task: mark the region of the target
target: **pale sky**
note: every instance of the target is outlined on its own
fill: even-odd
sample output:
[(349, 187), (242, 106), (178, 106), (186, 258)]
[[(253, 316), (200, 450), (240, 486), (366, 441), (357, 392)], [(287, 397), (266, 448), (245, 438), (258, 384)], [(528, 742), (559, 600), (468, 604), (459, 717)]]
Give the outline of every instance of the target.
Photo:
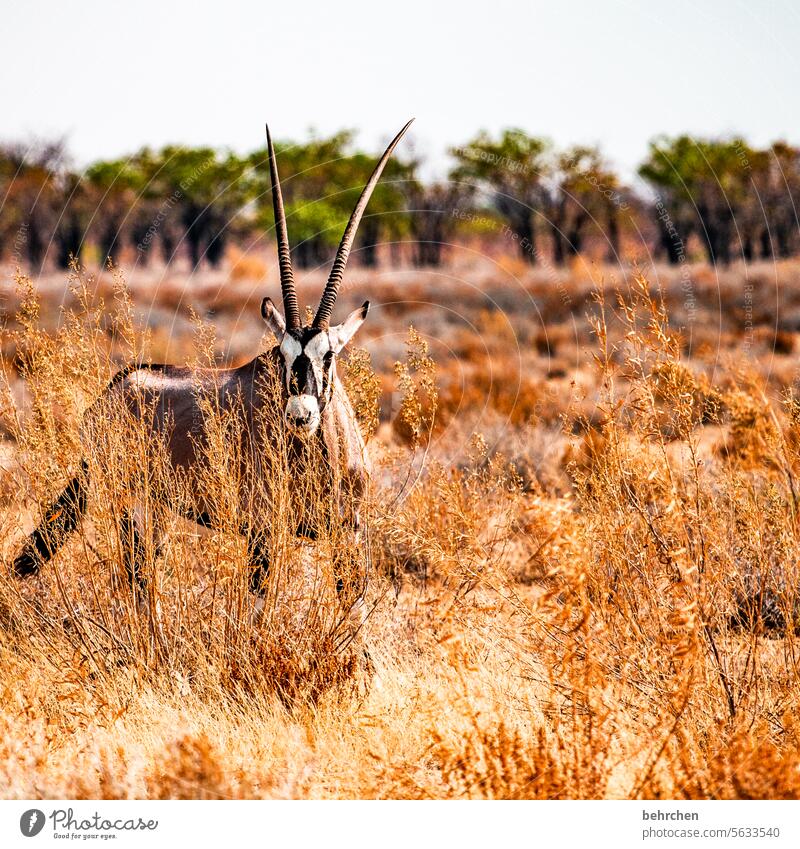
[(3, 7), (3, 71), (0, 81), (3, 140), (65, 135), (78, 163), (131, 152), (145, 144), (207, 144), (247, 151), (262, 145), (265, 120), (278, 138), (302, 138), (312, 126), (325, 134), (344, 127), (357, 128), (361, 145), (375, 149), (412, 116), (416, 117), (412, 140), (417, 152), (429, 156), (431, 172), (446, 170), (446, 147), (467, 141), (478, 130), (517, 126), (561, 143), (599, 143), (612, 162), (629, 174), (645, 154), (648, 140), (659, 133), (742, 134), (757, 144), (781, 137), (800, 144), (800, 59), (800, 8), (790, 2), (593, 0), (562, 2), (405, 0), (392, 4), (354, 0), (343, 2), (253, 2), (175, 3), (138, 0), (134, 3), (26, 1)]

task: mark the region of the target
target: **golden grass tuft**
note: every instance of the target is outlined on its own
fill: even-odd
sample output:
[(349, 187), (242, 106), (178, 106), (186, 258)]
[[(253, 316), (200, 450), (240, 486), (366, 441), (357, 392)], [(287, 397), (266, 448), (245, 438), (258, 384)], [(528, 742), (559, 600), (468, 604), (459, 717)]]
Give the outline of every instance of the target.
[[(162, 447), (116, 409), (95, 410), (93, 450), (87, 457), (95, 482), (86, 519), (72, 539), (37, 578), (22, 583), (5, 570), (0, 580), (0, 783), (12, 798), (796, 798), (800, 793), (798, 626), (800, 407), (791, 391), (779, 391), (760, 368), (696, 357), (670, 320), (666, 295), (635, 276), (612, 292), (597, 291), (581, 343), (589, 350), (578, 369), (560, 378), (546, 377), (572, 332), (564, 322), (545, 329), (505, 321), (476, 299), (473, 324), (486, 339), (452, 331), (466, 379), (457, 390), (453, 363), (435, 364), (427, 334), (411, 330), (404, 359), (375, 375), (368, 354), (355, 350), (342, 369), (374, 461), (363, 547), (348, 549), (353, 569), (369, 570), (365, 625), (356, 633), (333, 594), (331, 547), (347, 545), (311, 477), (298, 500), (289, 491), (279, 445), (272, 473), (250, 492), (269, 531), (274, 560), (264, 616), (254, 621), (242, 538), (235, 419), (208, 412), (209, 472), (191, 484), (166, 469)], [(4, 335), (3, 449), (0, 467), (0, 549), (9, 564), (24, 535), (76, 468), (79, 421), (117, 366), (149, 345), (122, 280), (101, 299), (86, 294), (78, 274), (70, 304), (58, 326), (44, 325), (41, 293), (22, 279), (18, 315)], [(168, 530), (163, 556), (146, 540), (152, 592), (137, 606), (124, 579), (125, 545), (114, 520), (136, 490), (150, 520)], [(547, 491), (532, 473), (521, 479), (510, 445), (537, 446), (545, 427), (559, 431), (556, 460), (565, 490)], [(186, 497), (188, 486), (202, 486), (226, 520), (204, 536), (166, 508)], [(194, 366), (214, 361), (214, 336), (200, 325), (191, 343)], [(297, 509), (324, 531), (314, 543), (295, 539)], [(378, 416), (382, 383), (394, 392), (393, 408)], [(574, 304), (584, 310), (585, 267), (579, 267)], [(408, 314), (384, 316), (399, 331)], [(471, 433), (480, 415), (491, 427)]]

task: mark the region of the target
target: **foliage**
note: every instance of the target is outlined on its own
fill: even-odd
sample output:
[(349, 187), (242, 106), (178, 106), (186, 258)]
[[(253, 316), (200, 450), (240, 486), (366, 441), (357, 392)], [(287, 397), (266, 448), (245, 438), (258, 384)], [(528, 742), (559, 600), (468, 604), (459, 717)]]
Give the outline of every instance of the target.
[[(478, 240), (527, 264), (561, 267), (583, 255), (612, 262), (654, 254), (676, 265), (703, 252), (711, 263), (790, 257), (800, 250), (793, 196), (800, 188), (800, 150), (782, 140), (760, 149), (739, 138), (661, 137), (654, 140), (638, 172), (651, 191), (628, 185), (594, 145), (579, 145), (558, 149), (549, 140), (509, 127), (494, 136), (484, 131), (449, 151), (454, 162), (446, 180), (423, 178), (423, 159), (398, 152), (389, 162), (363, 219), (353, 255), (364, 267), (375, 267), (387, 258), (394, 266), (406, 260), (419, 267), (441, 265), (450, 244)], [(8, 143), (0, 147), (0, 252), (15, 265), (38, 270), (53, 265), (67, 269), (72, 257), (104, 267), (110, 261), (145, 265), (158, 256), (166, 263), (187, 260), (192, 268), (220, 265), (232, 243), (240, 255), (272, 244), (273, 217), (269, 170), (264, 148), (245, 155), (203, 147), (168, 145), (158, 150), (143, 148), (129, 156), (93, 162), (82, 172), (73, 165), (62, 142), (25, 145)], [(278, 140), (276, 147), (295, 263), (305, 269), (329, 264), (353, 208), (375, 164), (375, 155), (358, 147), (352, 130), (325, 136), (313, 134), (306, 141)]]

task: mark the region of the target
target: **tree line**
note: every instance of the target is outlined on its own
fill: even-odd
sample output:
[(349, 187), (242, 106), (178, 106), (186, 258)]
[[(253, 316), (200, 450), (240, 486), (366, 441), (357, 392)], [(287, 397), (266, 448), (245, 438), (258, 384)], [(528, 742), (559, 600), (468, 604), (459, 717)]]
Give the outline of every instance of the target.
[[(743, 139), (703, 139), (685, 135), (653, 140), (634, 186), (624, 181), (595, 146), (559, 149), (543, 138), (512, 128), (493, 136), (484, 132), (449, 151), (452, 164), (445, 180), (423, 180), (420, 158), (393, 158), (373, 198), (360, 230), (357, 256), (364, 266), (377, 265), (383, 252), (395, 264), (405, 258), (416, 266), (440, 265), (448, 245), (463, 239), (479, 239), (497, 251), (514, 250), (526, 263), (561, 265), (588, 250), (617, 261), (629, 243), (673, 264), (703, 254), (712, 264), (790, 256), (800, 253), (795, 195), (800, 187), (800, 150), (780, 140), (765, 148), (753, 148)], [(184, 257), (194, 266), (220, 264), (231, 241), (247, 250), (257, 248), (274, 224), (265, 147), (244, 156), (207, 147), (166, 146), (158, 150), (145, 148), (128, 157), (95, 162), (82, 171), (73, 166), (63, 143), (0, 144), (0, 256), (28, 268), (68, 267), (73, 257), (104, 262), (126, 256), (145, 266), (156, 257), (167, 264)], [(276, 144), (296, 265), (310, 268), (329, 261), (360, 191), (374, 165), (374, 155), (357, 148), (353, 132), (343, 131), (330, 136)]]

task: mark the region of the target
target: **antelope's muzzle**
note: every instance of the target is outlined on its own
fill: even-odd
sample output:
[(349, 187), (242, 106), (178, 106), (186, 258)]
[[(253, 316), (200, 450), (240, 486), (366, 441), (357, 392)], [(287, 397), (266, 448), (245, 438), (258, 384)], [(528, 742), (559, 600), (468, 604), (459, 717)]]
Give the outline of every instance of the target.
[(286, 405), (285, 418), (287, 425), (294, 430), (303, 431), (310, 433), (316, 430), (320, 422), (321, 414), (318, 399), (312, 395), (306, 394), (289, 397)]

